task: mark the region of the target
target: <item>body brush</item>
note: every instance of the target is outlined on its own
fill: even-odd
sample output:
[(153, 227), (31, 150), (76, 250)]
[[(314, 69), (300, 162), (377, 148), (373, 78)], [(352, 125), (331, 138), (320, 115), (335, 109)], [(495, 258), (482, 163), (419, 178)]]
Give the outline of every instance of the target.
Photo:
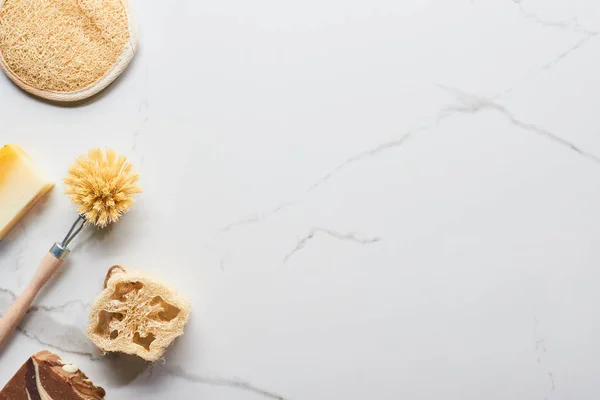
[(0, 320), (0, 349), (4, 346), (11, 334), (18, 325), (41, 289), (58, 270), (66, 257), (70, 252), (68, 246), (78, 233), (87, 225), (92, 225), (103, 228), (110, 224), (118, 221), (122, 215), (126, 213), (134, 202), (133, 195), (141, 192), (137, 183), (139, 176), (125, 157), (111, 150), (104, 152), (100, 149), (92, 149), (86, 155), (79, 157), (70, 169), (64, 181), (66, 185), (66, 192), (70, 197), (72, 202), (78, 206), (79, 215), (62, 241), (55, 243), (42, 261), (33, 279)]

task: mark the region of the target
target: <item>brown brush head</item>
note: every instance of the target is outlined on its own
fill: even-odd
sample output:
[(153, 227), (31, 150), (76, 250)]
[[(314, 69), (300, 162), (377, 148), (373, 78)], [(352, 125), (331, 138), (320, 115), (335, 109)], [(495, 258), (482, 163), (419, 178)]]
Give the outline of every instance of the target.
[(135, 201), (133, 195), (142, 192), (137, 183), (140, 177), (133, 169), (133, 165), (128, 163), (126, 157), (118, 154), (111, 149), (104, 152), (100, 149), (92, 149), (87, 154), (78, 158), (74, 165), (70, 167), (68, 176), (64, 180), (66, 187), (66, 192), (70, 197), (72, 202), (77, 205), (79, 214), (85, 217), (86, 221), (99, 227), (104, 227), (119, 220), (122, 215), (126, 213)]

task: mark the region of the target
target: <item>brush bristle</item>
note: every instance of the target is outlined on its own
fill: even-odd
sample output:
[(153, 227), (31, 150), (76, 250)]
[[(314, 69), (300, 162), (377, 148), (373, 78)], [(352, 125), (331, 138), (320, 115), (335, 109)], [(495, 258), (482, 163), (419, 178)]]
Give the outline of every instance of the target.
[(79, 214), (84, 216), (86, 221), (100, 227), (104, 227), (119, 220), (122, 215), (126, 213), (135, 201), (133, 195), (142, 192), (137, 183), (140, 177), (133, 169), (132, 165), (128, 163), (126, 157), (118, 154), (111, 149), (104, 152), (100, 149), (92, 149), (87, 154), (78, 158), (74, 165), (70, 167), (68, 176), (65, 178), (66, 192), (70, 197), (72, 202), (77, 205)]

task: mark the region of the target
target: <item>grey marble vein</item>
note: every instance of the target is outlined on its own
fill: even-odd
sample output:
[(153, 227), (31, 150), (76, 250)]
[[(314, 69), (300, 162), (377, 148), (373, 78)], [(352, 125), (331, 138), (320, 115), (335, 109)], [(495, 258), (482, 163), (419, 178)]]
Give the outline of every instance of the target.
[(196, 383), (214, 386), (225, 387), (254, 393), (270, 399), (281, 400), (286, 400), (286, 398), (281, 395), (275, 393), (258, 387), (249, 382), (243, 380), (217, 377), (211, 377), (195, 374), (186, 370), (180, 366), (175, 366), (171, 367), (166, 367), (164, 370), (166, 375), (178, 378), (192, 383)]
[(538, 134), (586, 158), (595, 163), (600, 164), (600, 157), (581, 148), (551, 131), (533, 124), (522, 121), (518, 119), (503, 106), (488, 99), (467, 93), (454, 88), (438, 85), (441, 88), (454, 95), (461, 104), (450, 105), (441, 111), (439, 119), (440, 120), (449, 114), (460, 113), (476, 114), (482, 111), (487, 110), (496, 111), (506, 118), (510, 123), (521, 129)]
[(47, 342), (40, 338), (34, 333), (29, 331), (21, 326), (17, 328), (18, 333), (19, 332), (29, 339), (33, 340), (42, 345), (61, 351), (65, 353), (77, 355), (86, 357), (91, 360), (99, 359), (99, 354), (90, 352), (74, 350), (62, 347), (54, 343)]
[(0, 286), (0, 293), (4, 293), (9, 295), (13, 301), (17, 298), (17, 296), (12, 290), (5, 288), (1, 288)]
[(600, 32), (593, 32), (586, 35), (576, 43), (545, 64), (540, 67), (540, 70), (548, 70), (556, 64), (561, 61), (574, 52), (580, 48), (591, 39), (597, 36)]
[(378, 145), (372, 148), (354, 155), (350, 157), (325, 174), (311, 185), (307, 190), (307, 192), (313, 191), (327, 181), (333, 176), (349, 165), (375, 156), (383, 152), (402, 146), (411, 136), (414, 132), (410, 131), (403, 134), (398, 138)]
[(537, 362), (540, 368), (548, 377), (550, 386), (547, 394), (545, 397), (547, 400), (550, 394), (556, 390), (556, 385), (553, 373), (549, 371), (545, 363), (545, 356), (547, 352), (547, 349), (545, 345), (545, 341), (540, 335), (538, 331), (539, 326), (537, 316), (534, 316), (534, 325), (533, 334), (535, 342), (535, 349), (537, 356)]
[(255, 223), (263, 221), (269, 217), (290, 206), (296, 203), (296, 201), (287, 201), (277, 205), (272, 209), (266, 212), (254, 213), (240, 219), (225, 226), (221, 229), (223, 232), (227, 232), (237, 227), (241, 226)]
[[(79, 300), (72, 300), (63, 304), (54, 306), (35, 305), (30, 308), (17, 329), (20, 334), (44, 346), (67, 353), (85, 356), (91, 359), (95, 359), (99, 357), (94, 345), (88, 340), (83, 327), (79, 327), (78, 323), (87, 321), (87, 315), (89, 304)], [(0, 288), (0, 309), (0, 316), (3, 315), (17, 297), (16, 293), (6, 288)]]
[(92, 303), (90, 302), (84, 302), (81, 300), (70, 300), (63, 304), (55, 306), (34, 305), (28, 310), (28, 314), (29, 313), (42, 310), (43, 311), (59, 311), (64, 309), (72, 305), (78, 305), (86, 309), (90, 307)]
[(309, 234), (300, 240), (292, 251), (288, 254), (286, 256), (283, 261), (284, 263), (288, 261), (294, 254), (303, 249), (310, 240), (314, 238), (317, 233), (321, 233), (340, 240), (350, 241), (362, 245), (371, 244), (383, 240), (379, 237), (367, 238), (362, 238), (357, 236), (353, 233), (348, 233), (344, 234), (339, 232), (328, 229), (322, 228), (312, 228)]
[(148, 111), (149, 107), (149, 101), (145, 98), (141, 98), (138, 107), (138, 113), (143, 115), (142, 119), (138, 127), (134, 132), (133, 137), (133, 143), (131, 149), (134, 153), (137, 151), (138, 140), (147, 124), (149, 119), (149, 115)]
[(520, 0), (512, 0), (518, 7), (521, 14), (526, 18), (531, 20), (540, 25), (544, 27), (564, 29), (579, 33), (591, 34), (596, 32), (587, 29), (580, 24), (577, 18), (573, 18), (566, 20), (553, 20), (555, 21), (547, 20), (542, 18), (537, 14), (533, 12), (529, 11), (525, 8), (525, 2)]
[(149, 112), (148, 112), (150, 104), (148, 99), (146, 95), (147, 89), (150, 85), (148, 85), (149, 79), (149, 71), (147, 67), (145, 71), (145, 76), (144, 95), (140, 99), (137, 110), (139, 115), (143, 115), (142, 119), (140, 123), (135, 131), (133, 135), (133, 142), (131, 150), (135, 153), (137, 150), (138, 140), (147, 124), (149, 119)]
[[(24, 264), (25, 255), (27, 252), (29, 245), (28, 231), (27, 227), (23, 221), (19, 221), (18, 225), (21, 231), (20, 236), (21, 234), (22, 238), (17, 246), (16, 257), (15, 271), (20, 271)], [(20, 284), (22, 280), (22, 274), (18, 274), (18, 280)]]
[[(369, 158), (374, 157), (381, 153), (400, 147), (413, 135), (414, 131), (407, 131), (398, 138), (379, 144), (374, 147), (356, 154), (348, 158), (329, 171), (324, 174), (310, 185), (305, 191), (305, 193), (310, 193), (322, 185), (335, 175), (348, 166), (354, 163), (362, 161)], [(280, 211), (299, 202), (297, 198), (296, 200), (289, 200), (281, 203), (269, 211), (265, 212), (254, 213), (239, 220), (231, 223), (222, 228), (222, 231), (226, 232), (240, 226), (261, 222), (265, 220)]]
[[(600, 31), (587, 34), (573, 45), (564, 50), (558, 54), (553, 58), (547, 62), (542, 65), (534, 71), (527, 74), (521, 81), (527, 81), (535, 75), (540, 72), (549, 70), (565, 59), (573, 53), (582, 47), (587, 43), (593, 38), (597, 37), (600, 33)], [(490, 97), (491, 100), (498, 100), (503, 97), (509, 93), (513, 92), (519, 85), (518, 84), (509, 87), (505, 89), (497, 94)]]

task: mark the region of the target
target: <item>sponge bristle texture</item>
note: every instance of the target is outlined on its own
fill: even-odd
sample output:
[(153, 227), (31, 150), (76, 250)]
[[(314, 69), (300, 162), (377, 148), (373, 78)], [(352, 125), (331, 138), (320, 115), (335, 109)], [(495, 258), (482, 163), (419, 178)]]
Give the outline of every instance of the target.
[(6, 65), (19, 79), (37, 89), (41, 90), (65, 93), (78, 91), (90, 86), (106, 75), (120, 59), (130, 39), (130, 28), (125, 0), (0, 0), (0, 51)]

